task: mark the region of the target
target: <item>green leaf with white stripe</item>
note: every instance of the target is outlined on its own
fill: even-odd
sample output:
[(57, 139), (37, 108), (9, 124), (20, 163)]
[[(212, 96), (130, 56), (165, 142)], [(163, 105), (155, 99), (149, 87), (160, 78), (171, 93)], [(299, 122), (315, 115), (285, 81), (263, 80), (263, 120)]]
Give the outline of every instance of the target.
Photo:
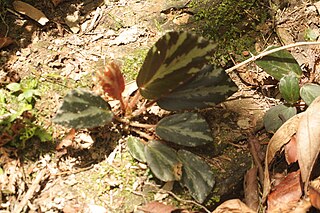
[(239, 89), (237, 87), (235, 84), (226, 73), (222, 68), (215, 67), (212, 65), (207, 65), (190, 81), (183, 85), (179, 87), (166, 96), (157, 101), (158, 105), (162, 108), (168, 110), (182, 110), (201, 109), (210, 107), (215, 105), (224, 101), (235, 92)]
[(181, 179), (181, 169), (182, 165), (180, 161), (177, 156), (177, 152), (173, 149), (158, 141), (150, 141), (145, 147), (145, 155), (147, 163), (149, 167), (155, 176), (159, 179), (166, 182), (171, 181), (176, 181)]
[(144, 152), (145, 146), (143, 142), (139, 138), (131, 136), (129, 136), (127, 140), (127, 146), (129, 151), (132, 156), (133, 157), (138, 160), (142, 162), (146, 162), (146, 158)]
[[(288, 50), (282, 50), (268, 55), (260, 59), (256, 60), (256, 64), (263, 69), (263, 70), (276, 79), (279, 80), (284, 76), (290, 73), (290, 72), (294, 72), (298, 77), (300, 77), (302, 73), (302, 71), (298, 63)], [(276, 48), (276, 46), (271, 47), (267, 49), (270, 50)]]
[(110, 109), (110, 105), (99, 96), (87, 91), (80, 89), (75, 89), (68, 93), (65, 97), (62, 104), (53, 120), (56, 123), (68, 127), (77, 129), (86, 128), (91, 128), (104, 125), (111, 122), (113, 117), (113, 114)]
[(193, 147), (207, 144), (208, 143), (213, 142), (213, 140), (209, 126), (205, 119), (197, 113), (189, 112), (185, 112), (187, 113), (175, 114), (164, 118), (156, 125), (156, 134), (163, 139), (167, 141), (172, 142), (176, 144), (191, 147)]
[(211, 192), (215, 183), (214, 173), (209, 165), (199, 157), (192, 153), (188, 151), (184, 150), (178, 150), (178, 157), (181, 161), (183, 165), (182, 170), (182, 175), (180, 183), (188, 189), (192, 197), (199, 203), (203, 203), (207, 197)]
[(137, 84), (142, 96), (148, 99), (157, 99), (169, 93), (180, 85), (188, 81), (203, 68), (204, 65), (208, 63), (212, 54), (215, 49), (216, 45), (204, 38), (187, 32), (169, 32), (159, 39), (149, 51), (142, 66), (137, 78)]

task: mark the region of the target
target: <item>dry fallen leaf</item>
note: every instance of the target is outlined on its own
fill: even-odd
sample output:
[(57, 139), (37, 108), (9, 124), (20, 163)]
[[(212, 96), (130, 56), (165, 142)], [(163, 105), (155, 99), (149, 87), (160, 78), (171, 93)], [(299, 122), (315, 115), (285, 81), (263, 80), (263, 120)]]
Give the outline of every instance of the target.
[(255, 213), (255, 211), (251, 210), (248, 206), (238, 199), (232, 199), (234, 200), (230, 200), (226, 201), (216, 208), (212, 213), (227, 213), (225, 212), (232, 213)]
[(72, 142), (75, 137), (75, 133), (76, 131), (75, 129), (71, 129), (69, 132), (56, 147), (57, 152), (58, 151), (61, 151), (72, 145)]
[(245, 202), (248, 207), (253, 210), (258, 210), (259, 204), (259, 196), (258, 183), (257, 176), (258, 168), (256, 167), (252, 167), (254, 168), (249, 169), (246, 174), (245, 177), (244, 188), (245, 198)]
[(51, 1), (54, 5), (55, 6), (56, 6), (65, 0), (51, 0)]
[(298, 160), (297, 155), (297, 145), (296, 138), (294, 135), (289, 142), (289, 143), (286, 144), (284, 148), (285, 152), (285, 157), (288, 164), (290, 164), (296, 162)]
[(9, 37), (3, 37), (1, 38), (0, 39), (0, 49), (8, 46), (13, 43), (13, 40)]
[(12, 4), (15, 10), (20, 13), (25, 15), (36, 21), (42, 25), (44, 26), (49, 20), (42, 11), (39, 10), (29, 4), (26, 3), (21, 1), (14, 1)]
[(145, 205), (138, 209), (146, 213), (170, 213), (175, 210), (178, 209), (173, 206), (164, 204), (159, 202), (151, 202)]
[(271, 187), (270, 179), (269, 174), (269, 165), (275, 156), (278, 151), (287, 143), (296, 132), (298, 127), (299, 121), (301, 117), (304, 113), (300, 113), (291, 118), (284, 123), (277, 131), (273, 136), (270, 141), (268, 145), (266, 154), (265, 163), (264, 179), (263, 188), (263, 203), (270, 191)]
[(170, 182), (166, 182), (161, 188), (154, 196), (154, 200), (157, 201), (161, 201), (165, 199), (165, 198), (169, 196), (168, 190), (169, 191), (171, 191), (173, 189), (174, 181), (168, 181)]
[(305, 192), (307, 190), (310, 175), (314, 165), (319, 153), (320, 147), (320, 139), (319, 141), (320, 135), (320, 97), (317, 97), (312, 103), (303, 115), (300, 120), (297, 132), (297, 153), (298, 161), (301, 172), (301, 176), (302, 180), (305, 184)]
[(291, 210), (293, 206), (296, 206), (302, 195), (302, 189), (300, 179), (300, 171), (296, 171), (298, 172), (293, 172), (288, 174), (274, 189), (269, 195), (268, 198), (268, 212), (282, 212)]
[(312, 206), (320, 210), (320, 177), (319, 177), (314, 180), (310, 182), (309, 192), (309, 196)]

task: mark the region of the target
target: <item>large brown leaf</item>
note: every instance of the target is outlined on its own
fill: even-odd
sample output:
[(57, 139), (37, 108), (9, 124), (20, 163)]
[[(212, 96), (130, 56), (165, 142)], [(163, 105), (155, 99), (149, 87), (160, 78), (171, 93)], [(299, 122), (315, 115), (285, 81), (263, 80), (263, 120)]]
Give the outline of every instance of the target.
[(276, 186), (272, 192), (268, 197), (268, 212), (281, 212), (290, 211), (291, 208), (297, 204), (300, 199), (302, 195), (302, 191), (300, 179), (300, 171), (296, 171), (298, 172), (293, 172), (289, 174)]
[(284, 123), (277, 131), (273, 136), (270, 141), (268, 145), (266, 154), (265, 163), (264, 181), (263, 192), (263, 200), (264, 202), (266, 198), (269, 193), (271, 188), (271, 184), (269, 174), (269, 166), (276, 154), (285, 144), (289, 142), (291, 138), (296, 132), (298, 127), (299, 121), (301, 117), (304, 113), (300, 113), (291, 118)]
[(234, 199), (226, 201), (216, 208), (212, 213), (227, 213), (225, 212), (232, 213), (253, 213), (256, 211), (251, 210), (248, 206), (238, 199)]
[(305, 190), (307, 189), (310, 175), (315, 162), (319, 153), (320, 147), (320, 97), (317, 97), (312, 103), (303, 115), (300, 120), (297, 132), (297, 152), (298, 162), (301, 170), (301, 174), (302, 180), (305, 184)]

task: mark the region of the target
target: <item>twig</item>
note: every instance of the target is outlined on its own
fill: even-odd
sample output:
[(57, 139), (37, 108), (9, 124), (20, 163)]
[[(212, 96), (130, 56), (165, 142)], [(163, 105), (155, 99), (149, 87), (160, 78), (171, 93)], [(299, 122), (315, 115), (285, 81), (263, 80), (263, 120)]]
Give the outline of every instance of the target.
[(201, 208), (208, 213), (211, 213), (211, 211), (210, 211), (204, 206), (192, 200), (185, 200), (181, 198), (180, 199), (177, 195), (176, 196), (173, 192), (162, 189), (160, 189), (159, 192), (167, 193), (174, 197), (174, 198), (180, 202), (186, 203), (190, 203), (196, 205)]
[(60, 172), (55, 174), (51, 174), (51, 176), (56, 176), (69, 175), (78, 173), (89, 170), (93, 168), (93, 165), (88, 166), (90, 167), (82, 168), (72, 171), (68, 171)]
[(149, 124), (145, 124), (136, 122), (132, 122), (128, 124), (133, 127), (143, 128), (147, 129), (154, 128), (157, 126), (155, 125)]
[(261, 162), (260, 158), (259, 158), (255, 144), (255, 142), (257, 142), (256, 138), (254, 138), (253, 134), (249, 133), (248, 135), (249, 149), (254, 161), (254, 162), (258, 169), (258, 173), (259, 177), (261, 183), (263, 183), (264, 179), (264, 171)]
[(6, 27), (6, 32), (4, 36), (5, 37), (7, 37), (9, 30), (9, 26), (6, 22), (4, 17), (0, 14), (0, 17), (3, 23)]
[(153, 140), (154, 138), (154, 137), (149, 135), (146, 133), (134, 128), (132, 128), (130, 129), (141, 136), (139, 137), (142, 137), (149, 140)]
[(32, 198), (35, 192), (38, 188), (40, 184), (40, 182), (44, 180), (45, 179), (47, 179), (50, 175), (49, 171), (46, 169), (44, 169), (38, 173), (31, 186), (25, 194), (23, 198), (22, 198), (20, 203), (16, 205), (13, 211), (13, 213), (18, 213), (22, 212), (23, 208), (27, 205), (28, 201)]
[(299, 42), (291, 44), (290, 44), (280, 47), (266, 51), (263, 52), (244, 61), (226, 70), (227, 73), (237, 69), (251, 62), (256, 61), (256, 60), (268, 55), (282, 50), (287, 49), (294, 47), (300, 46), (313, 45), (320, 45), (320, 42)]
[(91, 31), (92, 30), (93, 30), (100, 20), (102, 16), (102, 9), (99, 7), (98, 7), (95, 12), (94, 16), (88, 28), (87, 28), (83, 34), (85, 34)]

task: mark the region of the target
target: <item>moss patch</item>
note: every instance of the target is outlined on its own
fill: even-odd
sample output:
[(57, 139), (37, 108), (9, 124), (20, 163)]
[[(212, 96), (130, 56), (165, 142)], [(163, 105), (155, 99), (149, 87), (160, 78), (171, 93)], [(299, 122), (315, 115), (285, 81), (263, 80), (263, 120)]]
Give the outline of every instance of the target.
[(191, 6), (195, 12), (195, 20), (197, 25), (197, 29), (202, 34), (212, 39), (219, 44), (218, 49), (213, 58), (224, 65), (230, 58), (228, 54), (233, 53), (239, 55), (244, 50), (248, 50), (253, 49), (255, 40), (260, 34), (256, 29), (258, 25), (264, 22), (268, 16), (268, 9), (262, 5), (262, 1), (250, 0), (204, 0), (206, 1), (198, 0), (192, 0)]
[(142, 65), (146, 55), (148, 51), (148, 49), (137, 49), (131, 54), (123, 58), (123, 62), (122, 71), (125, 77), (126, 81), (130, 81), (135, 80)]

